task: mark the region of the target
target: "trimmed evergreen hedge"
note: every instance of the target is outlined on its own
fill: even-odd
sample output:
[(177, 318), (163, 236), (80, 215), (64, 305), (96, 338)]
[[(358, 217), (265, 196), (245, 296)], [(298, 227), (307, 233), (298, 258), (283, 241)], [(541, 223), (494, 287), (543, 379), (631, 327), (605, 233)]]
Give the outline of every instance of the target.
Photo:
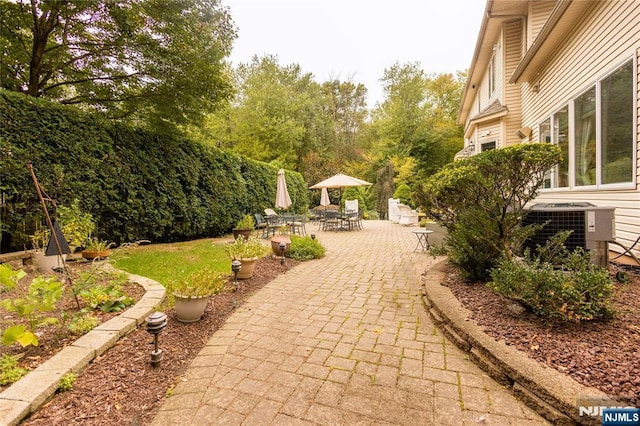
[[(227, 233), (244, 214), (262, 212), (264, 208), (273, 206), (275, 200), (277, 167), (221, 151), (177, 136), (153, 133), (106, 121), (99, 116), (0, 89), (0, 190), (4, 195), (4, 205), (0, 206), (0, 219), (3, 233), (2, 252), (29, 247), (29, 236), (43, 215), (27, 165), (31, 162), (43, 189), (60, 205), (70, 206), (74, 199), (79, 199), (82, 210), (92, 213), (97, 225), (96, 237), (118, 243), (147, 239), (156, 243), (215, 236)], [(287, 188), (294, 203), (291, 209), (300, 212), (306, 211), (308, 204), (307, 185), (299, 172), (286, 171)]]

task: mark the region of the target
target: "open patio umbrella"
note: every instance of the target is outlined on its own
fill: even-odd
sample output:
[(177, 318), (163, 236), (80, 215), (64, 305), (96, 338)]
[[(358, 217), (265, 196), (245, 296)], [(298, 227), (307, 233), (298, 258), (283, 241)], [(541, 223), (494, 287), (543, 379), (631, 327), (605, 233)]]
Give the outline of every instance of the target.
[[(342, 174), (337, 174), (310, 187), (310, 189), (314, 189), (339, 188), (341, 193), (343, 188), (347, 187), (362, 186), (366, 186), (371, 185), (371, 183), (354, 177)], [(340, 198), (342, 198), (342, 193)]]
[(354, 177), (342, 174), (337, 174), (316, 184), (310, 187), (310, 189), (331, 188), (340, 188), (358, 186), (366, 186), (371, 185), (371, 183)]
[(277, 185), (275, 207), (282, 209), (287, 209), (291, 206), (292, 202), (288, 192), (285, 178), (285, 174), (284, 169), (279, 169), (277, 176)]

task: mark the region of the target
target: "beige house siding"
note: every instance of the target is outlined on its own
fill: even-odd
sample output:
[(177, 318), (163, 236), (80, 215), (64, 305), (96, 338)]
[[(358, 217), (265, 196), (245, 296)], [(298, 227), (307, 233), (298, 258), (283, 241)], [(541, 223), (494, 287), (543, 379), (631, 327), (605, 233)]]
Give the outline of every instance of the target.
[(504, 141), (502, 137), (503, 131), (503, 126), (501, 120), (494, 120), (494, 121), (483, 123), (478, 126), (477, 137), (476, 149), (476, 153), (482, 152), (482, 144), (490, 143), (496, 141), (496, 147), (499, 148), (504, 147)]
[(475, 112), (476, 114), (484, 109), (497, 99), (503, 104), (503, 89), (505, 84), (503, 52), (503, 47), (502, 36), (494, 45), (495, 83), (494, 90), (490, 95), (489, 90), (489, 82), (490, 78), (489, 67), (485, 70), (480, 89), (478, 92), (479, 97), (479, 101), (474, 103), (478, 105), (478, 111)]
[(556, 3), (556, 0), (541, 0), (530, 2), (529, 5), (527, 43), (527, 50), (535, 40), (548, 18)]
[[(555, 55), (549, 58), (547, 64), (541, 71), (540, 76), (533, 84), (539, 84), (539, 93), (534, 93), (531, 89), (533, 85), (522, 84), (523, 123), (535, 130), (534, 137), (538, 140), (538, 125), (561, 107), (567, 104), (608, 74), (635, 55), (637, 59), (640, 48), (640, 2), (630, 1), (614, 1), (612, 2), (594, 2), (575, 25), (574, 29), (563, 44), (558, 46)], [(640, 234), (640, 189), (637, 176), (640, 172), (640, 146), (636, 145), (636, 189), (622, 190), (611, 190), (603, 189), (588, 191), (576, 189), (542, 191), (536, 202), (553, 202), (586, 201), (599, 206), (610, 206), (616, 208), (616, 240), (627, 247), (631, 246)], [(640, 127), (637, 132), (636, 142), (640, 140)], [(636, 97), (640, 101), (640, 85)], [(570, 139), (573, 131), (570, 127)], [(613, 245), (614, 250), (621, 250)], [(640, 254), (640, 249), (633, 253)]]
[(517, 67), (523, 51), (522, 46), (523, 23), (522, 19), (504, 23), (505, 39), (505, 45), (504, 78), (505, 82), (504, 89), (504, 103), (509, 109), (509, 114), (505, 117), (503, 138), (504, 142), (503, 146), (520, 143), (521, 139), (516, 135), (516, 131), (522, 127), (521, 100), (520, 88), (516, 85), (506, 83), (509, 77)]
[[(506, 9), (514, 16), (499, 23), (491, 17), (483, 19), (483, 27), (490, 30), (479, 35), (478, 44), (483, 50), (473, 58), (487, 58), (489, 45), (497, 44), (501, 50), (503, 73), (501, 77), (503, 84), (498, 98), (509, 111), (504, 115), (474, 122), (473, 117), (494, 99), (482, 99), (485, 92), (467, 93), (463, 102), (473, 101), (478, 110), (469, 114), (461, 108), (461, 116), (466, 128), (467, 140), (475, 142), (475, 153), (480, 152), (481, 143), (496, 140), (498, 148), (526, 140), (514, 135), (518, 129), (528, 127), (533, 130), (529, 141), (540, 141), (539, 125), (563, 107), (568, 107), (569, 122), (574, 119), (573, 101), (631, 59), (636, 67), (636, 105), (635, 176), (632, 184), (606, 185), (599, 187), (576, 187), (542, 190), (535, 202), (589, 202), (598, 206), (608, 206), (616, 208), (616, 241), (630, 248), (640, 234), (640, 0), (604, 0), (585, 2), (563, 2), (559, 0), (529, 0), (526, 9), (509, 0), (488, 0), (487, 5), (507, 15)], [(573, 126), (569, 126), (571, 186), (573, 183), (574, 142)], [(523, 12), (528, 15), (520, 21), (515, 17)], [(640, 257), (640, 246), (636, 246), (633, 253)], [(623, 251), (619, 247), (612, 245), (613, 250)], [(482, 69), (476, 68), (476, 74)]]

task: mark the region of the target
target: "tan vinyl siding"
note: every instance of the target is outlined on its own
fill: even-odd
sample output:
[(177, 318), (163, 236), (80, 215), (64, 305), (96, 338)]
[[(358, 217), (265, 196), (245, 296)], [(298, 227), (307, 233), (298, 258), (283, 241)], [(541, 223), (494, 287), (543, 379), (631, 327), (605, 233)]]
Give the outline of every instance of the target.
[[(495, 43), (496, 49), (494, 53), (495, 57), (495, 83), (494, 90), (490, 95), (489, 90), (489, 79), (490, 67), (488, 66), (484, 73), (481, 85), (478, 91), (479, 101), (474, 99), (474, 105), (479, 105), (478, 112), (483, 110), (495, 100), (498, 99), (502, 104), (504, 101), (503, 90), (505, 81), (503, 66), (504, 62), (503, 57), (503, 48), (504, 44), (501, 36)], [(469, 117), (473, 117), (478, 111), (469, 114)]]
[(547, 20), (556, 3), (556, 0), (541, 0), (530, 2), (530, 6), (528, 28), (527, 49), (531, 46), (540, 32)]
[(532, 93), (528, 84), (522, 84), (523, 104), (523, 122), (532, 127), (541, 121), (543, 117), (579, 95), (594, 84), (596, 80), (614, 69), (618, 65), (630, 58), (640, 39), (640, 2), (629, 1), (594, 2), (583, 18), (578, 22), (564, 44), (560, 45), (537, 81), (540, 85), (540, 92), (536, 94)]
[(501, 120), (493, 120), (495, 121), (480, 124), (478, 128), (477, 135), (478, 135), (477, 142), (477, 153), (481, 152), (480, 151), (481, 144), (496, 141), (496, 147), (500, 148), (504, 147), (503, 142), (504, 139), (502, 135), (503, 129)]
[[(635, 55), (637, 66), (640, 53), (640, 1), (602, 1), (592, 3), (577, 22), (562, 44), (559, 44), (540, 72), (538, 79), (520, 86), (522, 98), (522, 124), (534, 128), (535, 141), (538, 137), (538, 125), (559, 108), (594, 86), (596, 81), (606, 76)], [(616, 208), (616, 241), (628, 247), (632, 245), (640, 234), (640, 183), (636, 180), (636, 188), (627, 190), (578, 190), (542, 191), (535, 202), (556, 202), (587, 201), (599, 206), (610, 206)], [(640, 173), (640, 123), (636, 122), (637, 126), (636, 165), (637, 173)], [(640, 83), (638, 83), (637, 92), (638, 117), (640, 117)], [(533, 93), (532, 88), (536, 84), (540, 85), (539, 93)], [(640, 256), (640, 247), (635, 247), (634, 254)], [(619, 247), (612, 245), (611, 250), (622, 251)], [(637, 70), (640, 81), (640, 65)]]
[(521, 142), (520, 138), (515, 135), (516, 131), (521, 127), (521, 102), (520, 89), (519, 85), (509, 84), (507, 82), (510, 76), (517, 67), (520, 60), (522, 49), (522, 19), (505, 23), (504, 27), (505, 35), (505, 66), (505, 70), (503, 78), (504, 82), (504, 92), (505, 106), (509, 108), (509, 113), (505, 118), (504, 145), (505, 146)]

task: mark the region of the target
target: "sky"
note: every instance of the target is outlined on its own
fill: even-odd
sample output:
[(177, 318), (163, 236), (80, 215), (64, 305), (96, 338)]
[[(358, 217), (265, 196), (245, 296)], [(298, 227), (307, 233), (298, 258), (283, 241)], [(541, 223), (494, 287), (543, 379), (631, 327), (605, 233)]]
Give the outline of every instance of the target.
[(304, 73), (312, 72), (318, 84), (333, 79), (365, 84), (368, 90), (368, 105), (370, 109), (383, 100), (383, 91), (379, 79), (383, 76), (385, 68), (389, 68), (397, 62), (401, 64), (418, 62), (427, 74), (453, 73), (466, 70), (471, 62), (486, 2), (482, 0), (222, 0), (222, 4), (228, 7), (239, 32), (230, 59), (234, 65), (249, 62), (253, 56), (276, 55), (280, 66), (299, 64)]

